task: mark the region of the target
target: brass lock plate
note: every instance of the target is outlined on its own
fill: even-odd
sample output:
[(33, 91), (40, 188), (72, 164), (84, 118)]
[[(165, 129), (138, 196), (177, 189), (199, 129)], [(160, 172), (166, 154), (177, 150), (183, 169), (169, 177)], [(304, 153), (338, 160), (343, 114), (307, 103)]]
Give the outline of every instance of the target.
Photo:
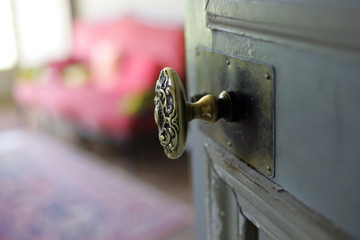
[(212, 94), (216, 96), (222, 91), (235, 91), (239, 93), (241, 104), (235, 108), (240, 112), (242, 117), (241, 121), (229, 123), (222, 119), (215, 123), (209, 123), (201, 120), (200, 127), (201, 130), (231, 152), (241, 160), (253, 167), (258, 171), (268, 177), (273, 177), (275, 173), (274, 164), (275, 159), (274, 150), (274, 92), (275, 76), (273, 68), (271, 66), (248, 60), (222, 54), (202, 48), (196, 48), (196, 62), (197, 92), (207, 94)]

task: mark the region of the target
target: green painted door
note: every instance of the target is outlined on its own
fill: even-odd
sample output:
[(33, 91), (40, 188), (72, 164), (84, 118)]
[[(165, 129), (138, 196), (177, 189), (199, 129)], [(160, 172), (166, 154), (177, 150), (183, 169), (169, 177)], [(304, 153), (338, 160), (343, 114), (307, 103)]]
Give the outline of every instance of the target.
[[(360, 238), (360, 26), (360, 5), (359, 1), (319, 0), (267, 0), (252, 1), (244, 0), (188, 0), (186, 22), (187, 70), (187, 96), (193, 96), (214, 90), (214, 94), (223, 90), (241, 90), (243, 80), (229, 75), (210, 74), (205, 80), (201, 71), (221, 71), (222, 66), (211, 65), (208, 69), (199, 55), (198, 48), (224, 55), (269, 66), (273, 69), (273, 131), (272, 140), (274, 164), (270, 169), (273, 174), (265, 174), (247, 163), (251, 161), (252, 155), (241, 160), (242, 153), (247, 149), (243, 131), (232, 133), (226, 132), (226, 127), (217, 133), (223, 137), (219, 140), (211, 134), (212, 124), (205, 125), (199, 120), (192, 121), (189, 130), (188, 148), (191, 158), (194, 199), (196, 214), (197, 239), (336, 239)], [(244, 69), (238, 69), (239, 77)], [(239, 127), (245, 127), (240, 121)], [(233, 89), (236, 84), (240, 89)]]

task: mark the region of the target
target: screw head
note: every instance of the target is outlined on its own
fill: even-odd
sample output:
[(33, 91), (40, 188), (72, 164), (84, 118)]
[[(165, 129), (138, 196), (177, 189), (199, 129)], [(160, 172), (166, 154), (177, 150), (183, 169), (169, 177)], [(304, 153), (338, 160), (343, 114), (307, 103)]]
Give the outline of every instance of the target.
[(230, 65), (230, 60), (227, 59), (226, 62), (227, 65)]
[(269, 80), (271, 77), (269, 73), (266, 73), (265, 75), (265, 79)]

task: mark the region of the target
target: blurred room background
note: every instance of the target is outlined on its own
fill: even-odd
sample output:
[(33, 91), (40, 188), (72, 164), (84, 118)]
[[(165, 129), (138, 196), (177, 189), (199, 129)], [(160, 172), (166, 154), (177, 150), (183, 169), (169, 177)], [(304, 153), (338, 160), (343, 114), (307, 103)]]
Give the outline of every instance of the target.
[(185, 0), (101, 0), (0, 0), (0, 231), (0, 239), (193, 239), (193, 214), (187, 155), (177, 160), (167, 160), (157, 139), (157, 130), (153, 115), (153, 100), (155, 83), (162, 68), (171, 66), (185, 79), (184, 21), (185, 15)]

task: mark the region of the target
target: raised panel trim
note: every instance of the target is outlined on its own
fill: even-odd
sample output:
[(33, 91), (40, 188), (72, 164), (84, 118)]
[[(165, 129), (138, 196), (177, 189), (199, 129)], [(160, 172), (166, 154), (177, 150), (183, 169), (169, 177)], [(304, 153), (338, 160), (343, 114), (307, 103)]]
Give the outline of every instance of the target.
[(261, 39), (269, 41), (285, 43), (298, 42), (322, 45), (354, 51), (360, 52), (360, 28), (357, 26), (360, 21), (360, 4), (348, 6), (346, 4), (338, 6), (313, 4), (309, 3), (301, 4), (296, 4), (288, 2), (277, 3), (275, 2), (270, 3), (226, 0), (209, 0), (206, 5), (207, 27), (213, 30), (223, 31)]
[(267, 235), (273, 239), (354, 239), (336, 226), (331, 222), (306, 206), (299, 201), (282, 187), (259, 173), (237, 158), (226, 150), (217, 146), (217, 144), (205, 144), (205, 153), (212, 167), (219, 177), (227, 183), (237, 196), (237, 200), (243, 214)]

